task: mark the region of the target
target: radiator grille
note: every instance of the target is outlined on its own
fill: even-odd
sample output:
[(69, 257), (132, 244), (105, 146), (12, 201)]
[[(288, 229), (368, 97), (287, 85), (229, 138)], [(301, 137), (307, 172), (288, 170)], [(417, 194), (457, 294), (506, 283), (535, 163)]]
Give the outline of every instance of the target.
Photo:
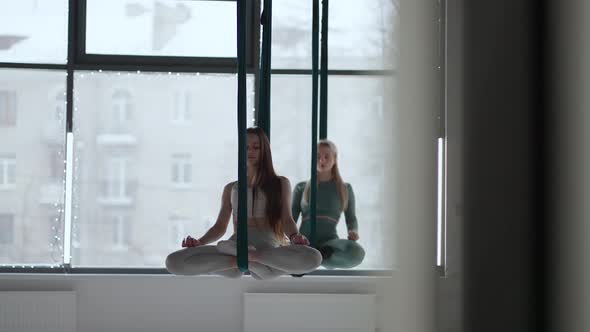
[(30, 291), (18, 292), (9, 291), (11, 292), (0, 292), (0, 332), (76, 332), (76, 301), (75, 292), (34, 292)]

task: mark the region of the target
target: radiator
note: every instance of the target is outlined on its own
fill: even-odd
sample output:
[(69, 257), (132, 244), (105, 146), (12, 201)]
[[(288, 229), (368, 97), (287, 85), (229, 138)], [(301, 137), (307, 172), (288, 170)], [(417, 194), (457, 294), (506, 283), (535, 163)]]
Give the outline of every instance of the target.
[(296, 332), (375, 332), (376, 308), (376, 302), (375, 295), (363, 294), (307, 294), (263, 293), (244, 293), (244, 332)]
[(44, 292), (28, 291), (10, 291), (6, 292), (0, 292), (0, 332), (76, 332), (76, 299), (75, 292), (48, 291)]

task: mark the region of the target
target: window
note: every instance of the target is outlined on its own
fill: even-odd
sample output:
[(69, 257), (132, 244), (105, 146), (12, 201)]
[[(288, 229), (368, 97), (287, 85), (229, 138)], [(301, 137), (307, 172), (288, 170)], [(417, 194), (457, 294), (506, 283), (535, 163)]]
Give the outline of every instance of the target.
[[(396, 50), (394, 40), (394, 30), (397, 19), (396, 0), (368, 0), (362, 1), (348, 0), (330, 1), (329, 16), (329, 68), (333, 69), (354, 70), (370, 70), (389, 69), (395, 65), (391, 61)], [(273, 19), (272, 62), (273, 68), (288, 69), (311, 69), (312, 63), (311, 50), (312, 28), (312, 1), (283, 0), (273, 5)]]
[(0, 214), (0, 245), (12, 245), (14, 242), (14, 215), (10, 214)]
[[(333, 141), (338, 147), (338, 165), (344, 181), (352, 185), (355, 195), (360, 238), (359, 243), (365, 250), (366, 254), (363, 262), (356, 269), (391, 269), (393, 245), (389, 236), (392, 232), (389, 216), (383, 214), (388, 203), (383, 196), (386, 181), (383, 165), (390, 163), (388, 159), (391, 140), (393, 103), (395, 96), (391, 96), (396, 80), (394, 54), (396, 50), (394, 31), (397, 20), (396, 0), (370, 0), (362, 2), (349, 0), (329, 2), (327, 138)], [(311, 67), (312, 3), (293, 0), (284, 0), (273, 5), (272, 96), (271, 136), (273, 148), (273, 160), (278, 173), (289, 178), (293, 186), (310, 178), (311, 166), (311, 130), (312, 78), (308, 71)], [(348, 231), (342, 215), (337, 227), (338, 235), (344, 239)]]
[[(384, 255), (393, 245), (388, 237), (391, 232), (390, 224), (383, 221), (389, 217), (383, 214), (388, 203), (383, 195), (386, 183), (383, 165), (387, 163), (388, 150), (391, 140), (391, 118), (384, 119), (383, 116), (391, 116), (391, 104), (384, 103), (392, 88), (393, 78), (385, 76), (331, 75), (328, 94), (328, 138), (337, 144), (339, 168), (344, 181), (352, 185), (356, 200), (356, 210), (359, 226), (360, 243), (364, 248), (366, 253), (364, 261), (358, 268), (371, 269), (391, 268), (390, 264), (391, 258)], [(310, 77), (306, 75), (273, 75), (272, 95), (273, 111), (271, 121), (273, 152), (273, 160), (278, 173), (289, 178), (294, 186), (299, 182), (308, 180), (310, 176), (310, 163), (311, 109), (309, 105), (311, 97)], [(347, 231), (343, 215), (337, 228), (340, 237), (346, 236)]]
[(106, 167), (106, 177), (104, 181), (103, 197), (109, 200), (125, 200), (129, 199), (128, 180), (129, 173), (128, 168), (129, 159), (122, 157), (112, 157), (107, 160)]
[(179, 187), (183, 187), (190, 186), (192, 182), (192, 167), (191, 156), (187, 154), (176, 154), (172, 156), (172, 160), (171, 179), (173, 185)]
[(60, 122), (63, 121), (64, 118), (66, 114), (66, 92), (62, 90), (61, 90), (55, 94), (54, 99), (54, 106), (53, 119)]
[(112, 94), (112, 112), (111, 123), (114, 130), (122, 130), (126, 129), (127, 122), (131, 120), (132, 103), (131, 96), (129, 92), (124, 90), (118, 90)]
[[(62, 263), (64, 240), (53, 237), (72, 232), (72, 267), (111, 268), (125, 267), (162, 268), (166, 255), (188, 234), (199, 236), (215, 222), (224, 185), (236, 180), (237, 152), (236, 109), (236, 2), (211, 0), (80, 0), (75, 8), (68, 8), (68, 0), (23, 0), (0, 4), (0, 63), (18, 68), (0, 68), (0, 190), (0, 206), (0, 215), (10, 214), (11, 231), (0, 224), (0, 238), (30, 233), (49, 241), (26, 248), (14, 246), (14, 252), (3, 256), (1, 263)], [(370, 0), (361, 4), (351, 0), (333, 1), (330, 10), (330, 79), (328, 136), (340, 147), (343, 178), (355, 188), (362, 245), (367, 249), (367, 259), (359, 268), (389, 268), (382, 254), (392, 242), (382, 237), (390, 225), (380, 211), (383, 204), (383, 152), (387, 144), (392, 103), (387, 93), (395, 82), (395, 65), (389, 52), (396, 52), (392, 30), (397, 19), (395, 0)], [(275, 2), (273, 27), (272, 132), (273, 156), (277, 173), (287, 176), (293, 185), (309, 178), (311, 103), (311, 2), (288, 0)], [(248, 124), (254, 124), (256, 73), (253, 54), (257, 41), (258, 15), (248, 14), (247, 97)], [(63, 194), (66, 127), (74, 135), (72, 173), (73, 187), (68, 193), (72, 210), (71, 219), (65, 221)], [(25, 214), (8, 209), (22, 201), (28, 208)], [(73, 68), (73, 82), (66, 86), (66, 70)], [(67, 39), (68, 28), (79, 32), (80, 38)], [(66, 116), (68, 106), (72, 106), (73, 119)], [(68, 48), (77, 55), (67, 60)], [(359, 131), (359, 122), (371, 129)], [(233, 232), (230, 225), (224, 239)], [(69, 28), (68, 20), (77, 24)]]
[[(66, 71), (61, 69), (44, 69), (0, 68), (0, 104), (5, 106), (8, 95), (9, 105), (18, 105), (17, 112), (9, 111), (11, 122), (16, 125), (9, 127), (0, 124), (0, 215), (12, 215), (12, 236), (0, 228), (0, 237), (5, 235), (14, 238), (14, 242), (0, 250), (0, 267), (16, 265), (22, 266), (59, 264), (62, 262), (63, 244), (51, 246), (50, 233), (51, 227), (48, 222), (53, 216), (62, 214), (64, 199), (63, 185), (65, 178), (64, 168), (65, 144), (65, 118), (59, 122), (54, 116), (54, 102), (57, 91), (66, 91)], [(9, 3), (21, 7), (21, 1), (1, 3), (0, 8), (4, 8)], [(0, 107), (0, 118), (6, 119), (6, 108)], [(0, 9), (0, 31), (4, 25), (2, 18), (6, 13)], [(33, 10), (32, 1), (22, 1), (30, 4), (29, 9)], [(47, 6), (39, 1), (39, 8)], [(4, 52), (0, 50), (0, 59)], [(50, 36), (46, 35), (49, 43)], [(47, 2), (55, 4), (53, 0)]]
[(173, 124), (190, 124), (192, 119), (191, 112), (191, 96), (190, 92), (186, 91), (187, 92), (178, 92), (174, 93), (174, 98), (172, 120)]
[(111, 241), (113, 248), (118, 249), (124, 248), (128, 247), (130, 238), (130, 224), (128, 219), (126, 216), (119, 214), (108, 216), (107, 223), (111, 230)]
[(236, 6), (235, 1), (154, 0), (150, 1), (114, 0), (87, 0), (87, 10), (86, 51), (90, 54), (103, 54), (157, 56), (168, 56), (224, 58), (236, 57), (236, 22), (235, 18)]
[[(139, 267), (162, 268), (166, 256), (172, 248), (180, 248), (180, 244), (170, 248), (171, 234), (170, 216), (175, 215), (184, 220), (190, 220), (193, 224), (185, 224), (187, 234), (201, 236), (207, 221), (215, 222), (224, 185), (236, 179), (237, 151), (237, 132), (235, 127), (237, 103), (236, 96), (236, 74), (156, 73), (82, 71), (75, 74), (75, 102), (73, 130), (76, 134), (74, 170), (74, 217), (72, 231), (74, 241), (79, 240), (81, 247), (72, 253), (72, 267)], [(109, 104), (113, 82), (133, 96), (134, 108), (139, 110), (130, 122), (138, 127), (135, 144), (103, 144), (98, 139), (101, 123), (95, 120), (106, 113), (102, 105)], [(104, 245), (94, 239), (98, 236), (110, 243), (112, 235), (110, 230), (102, 227), (104, 218), (96, 213), (96, 209), (122, 209), (127, 217), (127, 221), (134, 233), (126, 251), (105, 252)], [(180, 91), (186, 91), (188, 86), (193, 91), (205, 91), (191, 101), (192, 119), (200, 119), (198, 128), (177, 126), (171, 123), (171, 96)], [(248, 95), (254, 96), (254, 78), (248, 76)], [(253, 105), (248, 103), (249, 119), (253, 117)], [(98, 101), (96, 96), (106, 96), (106, 100)], [(227, 239), (234, 227), (228, 227)]]
[(20, 0), (18, 1), (1, 1), (0, 6), (0, 62), (34, 63), (51, 64), (65, 64), (67, 59), (67, 25), (68, 19), (67, 14), (69, 9), (67, 0)]
[(0, 127), (12, 127), (16, 126), (17, 117), (16, 102), (16, 93), (13, 91), (0, 91)]
[(8, 155), (0, 155), (0, 189), (13, 189), (16, 184), (16, 158), (15, 154), (10, 154)]
[(59, 151), (49, 151), (49, 157), (48, 155), (49, 163), (49, 182), (55, 183), (62, 179), (64, 175), (65, 166), (65, 162), (64, 158)]

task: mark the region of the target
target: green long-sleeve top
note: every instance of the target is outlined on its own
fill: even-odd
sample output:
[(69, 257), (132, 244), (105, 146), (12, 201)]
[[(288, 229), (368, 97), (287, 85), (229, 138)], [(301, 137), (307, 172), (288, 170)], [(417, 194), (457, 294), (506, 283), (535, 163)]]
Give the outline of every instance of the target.
[[(339, 219), (342, 213), (342, 205), (335, 181), (331, 181), (319, 182), (317, 190), (316, 218), (316, 229), (318, 242), (324, 242), (338, 237), (336, 227)], [(292, 211), (293, 219), (297, 222), (299, 215), (302, 214), (302, 220), (300, 232), (308, 237), (310, 232), (309, 213), (309, 204), (302, 199), (306, 182), (300, 182), (294, 188), (292, 204)], [(348, 231), (358, 231), (358, 224), (355, 212), (355, 199), (353, 190), (351, 184), (345, 183), (345, 186), (348, 192), (348, 205), (346, 211), (344, 211), (345, 219)]]

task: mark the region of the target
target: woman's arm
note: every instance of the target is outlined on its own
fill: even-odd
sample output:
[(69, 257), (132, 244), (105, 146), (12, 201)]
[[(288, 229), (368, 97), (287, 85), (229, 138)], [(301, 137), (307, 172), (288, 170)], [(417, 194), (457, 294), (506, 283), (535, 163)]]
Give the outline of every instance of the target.
[(225, 186), (223, 191), (222, 198), (221, 207), (217, 219), (216, 223), (198, 240), (201, 245), (205, 245), (212, 242), (216, 241), (224, 235), (227, 229), (231, 215), (232, 208), (231, 207), (231, 192), (233, 184), (234, 183), (230, 183)]
[(347, 208), (345, 212), (345, 216), (346, 224), (349, 235), (349, 239), (354, 240), (358, 240), (359, 236), (358, 235), (358, 223), (356, 215), (355, 206), (355, 198), (353, 190), (351, 185), (347, 182), (346, 187), (348, 194), (348, 203)]
[(296, 185), (293, 191), (293, 194), (291, 206), (292, 217), (295, 223), (297, 223), (297, 221), (301, 212), (301, 204), (302, 194), (305, 186), (305, 182)]
[(308, 245), (309, 242), (303, 235), (299, 234), (297, 226), (293, 219), (291, 210), (290, 206), (291, 198), (291, 190), (290, 183), (288, 179), (284, 177), (280, 177), (281, 181), (282, 207), (281, 220), (283, 224), (283, 228), (284, 232), (294, 244), (299, 244)]

